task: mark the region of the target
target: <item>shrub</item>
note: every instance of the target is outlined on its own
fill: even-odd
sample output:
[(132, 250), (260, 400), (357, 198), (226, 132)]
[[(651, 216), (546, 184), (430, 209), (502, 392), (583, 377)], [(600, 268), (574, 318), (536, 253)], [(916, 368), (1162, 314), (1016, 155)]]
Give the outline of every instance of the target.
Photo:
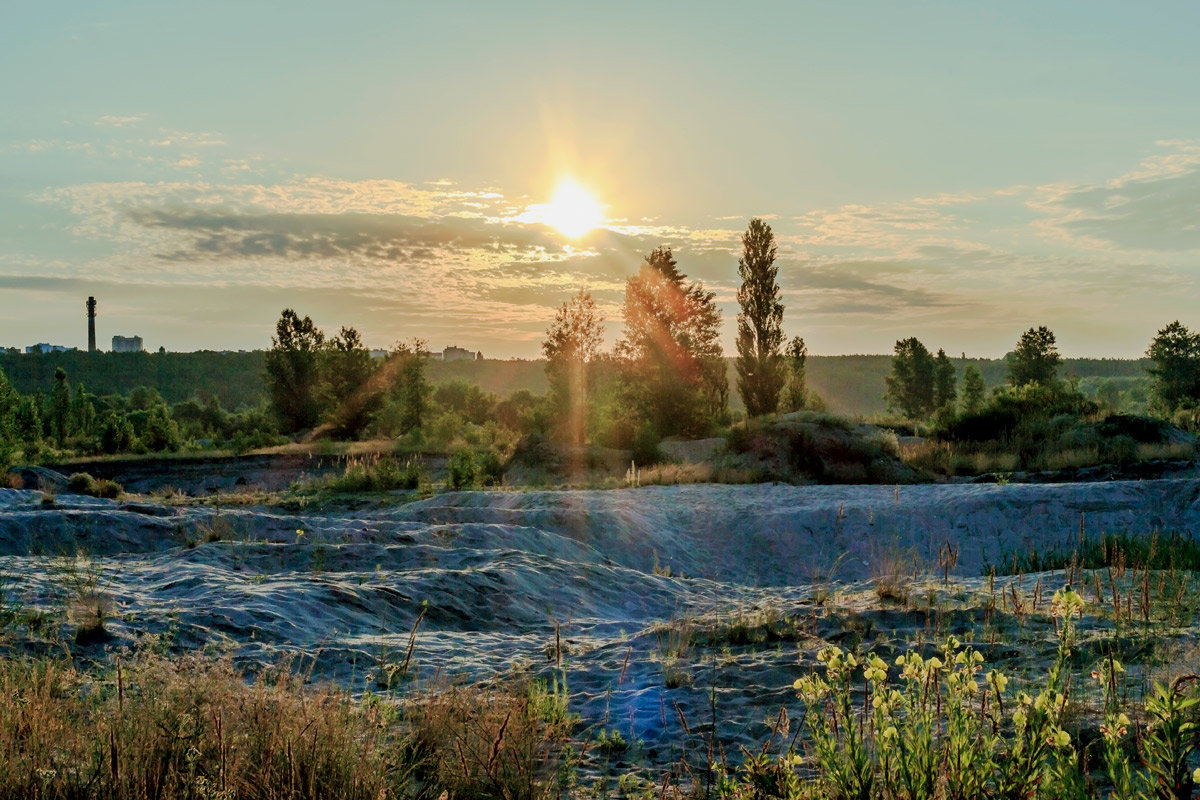
[(97, 487), (97, 483), (94, 477), (87, 473), (81, 472), (79, 473), (73, 473), (68, 479), (67, 486), (68, 490), (74, 493), (95, 496)]
[(454, 490), (470, 488), (475, 485), (477, 477), (477, 465), (473, 454), (470, 449), (462, 448), (454, 452), (449, 459), (448, 470), (448, 486)]
[(641, 467), (658, 463), (663, 460), (663, 455), (659, 447), (661, 439), (652, 426), (645, 424), (638, 427), (634, 434), (631, 444), (632, 460)]
[(479, 483), (484, 486), (492, 486), (502, 484), (504, 470), (498, 455), (494, 450), (488, 449), (479, 454), (477, 462)]
[(330, 491), (340, 493), (350, 493), (376, 491), (389, 491), (397, 489), (412, 490), (419, 488), (425, 476), (419, 464), (415, 459), (407, 459), (402, 463), (394, 456), (370, 456), (348, 460), (341, 475), (330, 478), (318, 485)]
[(1125, 465), (1134, 462), (1137, 457), (1137, 442), (1133, 437), (1126, 435), (1118, 435), (1105, 442), (1104, 451), (1107, 459), (1116, 464)]
[(736, 453), (744, 453), (750, 450), (756, 431), (752, 428), (749, 422), (742, 424), (737, 424), (731, 427), (726, 434), (726, 448), (729, 452)]
[(1108, 438), (1123, 436), (1131, 438), (1137, 443), (1148, 444), (1159, 444), (1167, 441), (1167, 433), (1165, 424), (1159, 420), (1145, 417), (1123, 414), (1115, 414), (1107, 417), (1095, 427), (1100, 436)]
[(108, 499), (117, 499), (124, 491), (122, 484), (109, 479), (96, 479), (88, 473), (74, 473), (68, 478), (67, 489), (73, 493)]

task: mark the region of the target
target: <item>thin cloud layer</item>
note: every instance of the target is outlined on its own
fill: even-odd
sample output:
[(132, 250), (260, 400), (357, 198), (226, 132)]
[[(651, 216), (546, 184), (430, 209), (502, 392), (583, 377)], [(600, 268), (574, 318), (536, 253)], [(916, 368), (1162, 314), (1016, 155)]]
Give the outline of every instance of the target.
[(1096, 185), (1043, 187), (1038, 198), (1030, 204), (1049, 216), (1042, 224), (1045, 230), (1086, 247), (1169, 253), (1200, 250), (1200, 142), (1160, 142), (1168, 151), (1146, 160), (1138, 168), (1107, 183)]

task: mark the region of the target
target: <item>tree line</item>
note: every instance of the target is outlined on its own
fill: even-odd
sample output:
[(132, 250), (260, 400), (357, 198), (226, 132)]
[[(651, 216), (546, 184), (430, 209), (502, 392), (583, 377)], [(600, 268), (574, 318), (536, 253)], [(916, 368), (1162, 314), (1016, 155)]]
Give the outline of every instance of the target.
[[(664, 436), (704, 436), (729, 423), (729, 384), (720, 339), (722, 320), (713, 292), (683, 273), (670, 247), (651, 250), (636, 273), (627, 280), (623, 311), (625, 330), (611, 352), (602, 352), (604, 321), (589, 293), (582, 289), (559, 307), (543, 342), (549, 391), (543, 400), (514, 396), (512, 405), (524, 406), (520, 433), (535, 433), (573, 444), (595, 441), (615, 447), (652, 450)], [(269, 404), (279, 432), (353, 438), (366, 433), (406, 438), (417, 447), (429, 420), (431, 390), (424, 376), (425, 342), (400, 343), (385, 359), (372, 359), (355, 328), (344, 327), (330, 339), (308, 318), (286, 308), (281, 315), (265, 363)], [(743, 252), (739, 260), (737, 388), (752, 415), (801, 409), (815, 401), (805, 385), (806, 346), (799, 336), (784, 347), (774, 236), (768, 224), (754, 218), (742, 238)]]
[[(398, 343), (384, 358), (374, 358), (353, 326), (328, 336), (307, 317), (285, 308), (276, 324), (270, 350), (258, 355), (261, 403), (226, 411), (217, 395), (221, 376), (201, 381), (204, 390), (169, 402), (155, 390), (141, 385), (123, 393), (91, 394), (61, 367), (35, 391), (18, 392), (0, 370), (0, 460), (8, 462), (18, 450), (30, 461), (47, 452), (104, 453), (167, 451), (183, 446), (245, 449), (296, 438), (391, 438), (408, 450), (462, 446), (511, 452), (519, 440), (530, 435), (575, 445), (590, 443), (634, 451), (640, 463), (652, 459), (662, 438), (711, 436), (730, 425), (731, 381), (750, 417), (822, 408), (822, 400), (807, 387), (807, 348), (801, 336), (785, 337), (775, 238), (769, 224), (755, 217), (741, 237), (736, 346), (732, 382), (720, 342), (722, 317), (713, 292), (684, 272), (670, 246), (652, 249), (625, 285), (621, 334), (612, 350), (604, 351), (604, 320), (588, 291), (581, 289), (558, 308), (542, 343), (548, 390), (544, 397), (522, 390), (503, 398), (461, 381), (432, 386), (426, 374), (431, 355), (421, 339)], [(1053, 334), (1046, 326), (1027, 329), (1007, 358), (1007, 384), (989, 392), (980, 370), (969, 364), (960, 375), (943, 348), (934, 354), (914, 336), (897, 341), (883, 391), (889, 410), (915, 422), (932, 422), (944, 430), (966, 430), (982, 416), (1002, 417), (1016, 408), (1088, 409), (1076, 386), (1056, 378), (1061, 361)], [(1200, 399), (1200, 336), (1176, 321), (1159, 331), (1147, 349), (1156, 413), (1195, 425)], [(19, 368), (43, 370), (45, 359), (26, 357)], [(170, 354), (134, 354), (166, 364)]]
[[(935, 356), (915, 336), (895, 342), (890, 373), (885, 379), (885, 398), (888, 409), (914, 421), (931, 420), (946, 425), (957, 417), (982, 413), (989, 401), (1006, 398), (1019, 393), (1040, 391), (1063, 396), (1079, 392), (1059, 379), (1058, 370), (1063, 361), (1057, 347), (1055, 334), (1046, 325), (1027, 329), (1004, 359), (1007, 370), (1007, 384), (994, 389), (990, 398), (981, 371), (969, 363), (962, 372), (960, 394), (958, 373), (952, 361), (940, 347)], [(1177, 319), (1157, 332), (1147, 348), (1152, 399), (1150, 411), (1162, 419), (1173, 419), (1185, 427), (1194, 428), (1200, 406), (1200, 333), (1193, 333)]]
[(152, 387), (138, 386), (126, 394), (94, 394), (81, 382), (72, 384), (65, 369), (57, 367), (49, 391), (19, 392), (0, 369), (0, 468), (11, 464), (18, 450), (26, 463), (75, 455), (97, 455), (125, 453), (173, 452), (187, 440), (226, 446), (236, 450), (246, 450), (276, 442), (274, 427), (262, 407), (248, 407), (233, 413), (224, 409), (216, 395), (208, 394), (171, 405)]

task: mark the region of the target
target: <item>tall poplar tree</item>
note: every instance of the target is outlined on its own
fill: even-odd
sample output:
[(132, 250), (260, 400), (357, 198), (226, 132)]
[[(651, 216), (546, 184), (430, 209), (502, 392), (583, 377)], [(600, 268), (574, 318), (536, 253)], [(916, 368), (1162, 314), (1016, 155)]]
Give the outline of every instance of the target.
[(763, 220), (753, 217), (742, 237), (743, 253), (738, 262), (738, 274), (742, 281), (736, 297), (739, 303), (736, 371), (738, 389), (746, 407), (747, 415), (752, 417), (775, 411), (779, 405), (779, 396), (785, 380), (785, 371), (780, 349), (783, 341), (782, 320), (784, 307), (780, 301), (780, 291), (777, 281), (777, 268), (774, 264), (777, 250), (772, 230)]

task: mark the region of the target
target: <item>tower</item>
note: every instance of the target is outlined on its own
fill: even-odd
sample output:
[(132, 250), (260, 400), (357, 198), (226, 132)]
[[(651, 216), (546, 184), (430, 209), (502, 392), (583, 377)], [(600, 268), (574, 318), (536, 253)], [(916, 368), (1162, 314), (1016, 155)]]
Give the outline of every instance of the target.
[(88, 322), (88, 353), (96, 352), (96, 333), (95, 328), (96, 306), (95, 297), (89, 296), (86, 303)]

